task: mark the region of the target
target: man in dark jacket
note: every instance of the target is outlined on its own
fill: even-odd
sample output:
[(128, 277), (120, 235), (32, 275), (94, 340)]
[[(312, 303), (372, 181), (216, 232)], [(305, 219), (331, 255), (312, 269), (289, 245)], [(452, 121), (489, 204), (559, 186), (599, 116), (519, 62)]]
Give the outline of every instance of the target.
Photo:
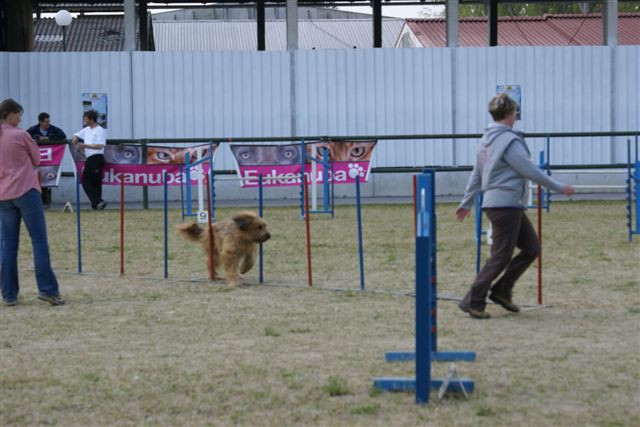
[[(51, 141), (63, 140), (66, 139), (66, 134), (59, 128), (50, 124), (50, 114), (43, 112), (38, 115), (39, 123), (29, 128), (27, 131), (36, 142), (40, 145), (47, 145)], [(42, 203), (45, 208), (49, 208), (51, 200), (51, 187), (42, 187)]]

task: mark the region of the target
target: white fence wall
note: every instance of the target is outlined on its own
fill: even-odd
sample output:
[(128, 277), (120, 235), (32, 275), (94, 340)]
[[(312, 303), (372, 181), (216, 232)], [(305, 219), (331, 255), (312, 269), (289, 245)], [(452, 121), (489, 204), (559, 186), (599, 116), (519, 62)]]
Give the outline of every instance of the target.
[[(519, 47), (436, 49), (357, 49), (275, 52), (0, 53), (0, 98), (13, 97), (25, 106), (24, 127), (35, 124), (38, 112), (47, 111), (52, 115), (52, 122), (70, 134), (81, 127), (82, 109), (80, 99), (82, 92), (106, 92), (109, 100), (109, 135), (113, 138), (168, 138), (245, 137), (305, 135), (341, 135), (477, 133), (490, 121), (485, 106), (499, 84), (521, 84), (523, 120), (516, 127), (527, 132), (639, 131), (640, 127), (640, 46), (596, 47)], [(375, 159), (375, 166), (471, 165), (476, 140), (440, 141), (381, 141)], [(552, 163), (570, 164), (618, 162), (626, 160), (625, 138), (570, 138), (552, 141)], [(228, 149), (224, 149), (216, 162), (216, 169), (233, 168)], [(541, 150), (543, 140), (531, 140), (533, 151)]]

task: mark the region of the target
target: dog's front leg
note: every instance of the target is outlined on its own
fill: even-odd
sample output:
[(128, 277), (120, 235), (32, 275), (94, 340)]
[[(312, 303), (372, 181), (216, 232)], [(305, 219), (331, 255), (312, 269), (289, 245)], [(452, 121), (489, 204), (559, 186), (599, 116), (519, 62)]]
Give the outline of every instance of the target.
[(250, 253), (246, 255), (243, 261), (240, 266), (240, 273), (243, 274), (249, 271), (255, 264), (255, 253), (251, 252)]
[(238, 271), (239, 262), (239, 258), (238, 254), (233, 251), (226, 250), (222, 252), (221, 257), (223, 266), (225, 271), (226, 279), (229, 285), (233, 286), (237, 286), (241, 285), (241, 277)]

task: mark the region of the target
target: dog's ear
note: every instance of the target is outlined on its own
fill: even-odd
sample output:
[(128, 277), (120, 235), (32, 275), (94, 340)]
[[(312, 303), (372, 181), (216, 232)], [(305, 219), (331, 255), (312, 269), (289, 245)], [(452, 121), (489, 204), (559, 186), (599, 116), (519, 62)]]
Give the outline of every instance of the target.
[(243, 212), (233, 217), (232, 219), (236, 224), (241, 231), (246, 231), (255, 220), (255, 215), (249, 212)]

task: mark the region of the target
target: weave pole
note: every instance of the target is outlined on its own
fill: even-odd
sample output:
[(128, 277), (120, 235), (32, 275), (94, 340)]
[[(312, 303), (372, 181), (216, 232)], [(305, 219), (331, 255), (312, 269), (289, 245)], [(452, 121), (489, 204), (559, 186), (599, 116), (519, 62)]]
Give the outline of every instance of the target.
[(358, 245), (359, 264), (360, 282), (360, 289), (365, 290), (364, 268), (363, 261), (363, 246), (362, 231), (361, 208), (360, 181), (360, 177), (359, 174), (356, 178), (356, 197), (357, 219)]
[(307, 256), (308, 276), (308, 286), (312, 288), (312, 275), (311, 252), (310, 224), (309, 202), (308, 191), (308, 184), (304, 172), (302, 175), (302, 179), (304, 182), (303, 186), (305, 205), (306, 212), (305, 213), (306, 235)]
[(417, 231), (417, 197), (416, 193), (417, 179), (417, 175), (414, 174), (412, 178), (413, 203), (414, 225), (414, 235), (416, 235)]
[[(263, 175), (259, 173), (259, 181), (258, 196), (259, 202), (259, 214), (260, 218), (263, 218)], [(259, 283), (262, 284), (264, 283), (263, 262), (263, 244), (261, 241), (259, 244)]]
[(542, 303), (542, 193), (542, 189), (540, 185), (537, 186), (538, 196), (537, 210), (538, 214), (538, 237), (539, 245), (538, 268), (538, 304), (541, 305)]
[(168, 185), (166, 177), (167, 176), (166, 171), (163, 171), (163, 193), (164, 227), (164, 278), (167, 279), (168, 277)]
[(77, 272), (82, 274), (82, 261), (81, 238), (81, 220), (80, 215), (80, 189), (79, 174), (76, 166), (76, 221), (77, 243)]
[(120, 184), (120, 276), (124, 276), (124, 179), (121, 179)]
[(209, 240), (208, 262), (209, 272), (209, 280), (214, 281), (216, 278), (214, 252), (215, 246), (213, 232), (211, 214), (210, 191), (210, 183), (209, 174), (206, 174), (205, 176), (207, 199), (208, 225), (208, 229), (207, 229)]

